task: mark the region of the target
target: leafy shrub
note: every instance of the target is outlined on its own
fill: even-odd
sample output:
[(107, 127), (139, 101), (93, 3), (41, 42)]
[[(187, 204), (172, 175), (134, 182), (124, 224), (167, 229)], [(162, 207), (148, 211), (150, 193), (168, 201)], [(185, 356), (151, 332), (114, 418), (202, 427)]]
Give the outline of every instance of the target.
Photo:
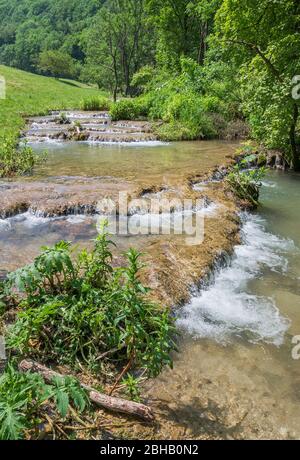
[(132, 86), (145, 91), (150, 83), (153, 79), (156, 71), (154, 67), (147, 65), (139, 69), (139, 70), (133, 77), (131, 82)]
[(32, 149), (26, 145), (21, 147), (18, 144), (17, 140), (12, 137), (6, 138), (0, 138), (0, 177), (10, 177), (16, 175), (21, 175), (26, 174), (31, 172), (35, 164), (38, 160), (38, 156), (34, 153)]
[[(236, 87), (235, 80), (224, 63), (212, 63), (208, 66), (199, 66), (192, 58), (180, 57), (180, 70), (172, 73), (164, 68), (154, 71), (149, 66), (142, 69), (133, 77), (133, 82), (139, 89), (144, 91), (142, 98), (147, 104), (148, 117), (153, 120), (163, 120), (166, 124), (158, 129), (158, 134), (162, 140), (180, 140), (207, 139), (222, 136), (228, 123), (238, 120), (241, 115), (239, 111), (240, 102), (235, 92)], [(240, 133), (235, 131), (234, 136)], [(244, 124), (242, 135), (245, 130)]]
[(197, 134), (194, 127), (186, 123), (178, 122), (173, 122), (171, 123), (165, 123), (158, 127), (156, 131), (160, 140), (168, 142), (174, 141), (193, 140), (197, 138)]
[(110, 100), (106, 98), (102, 97), (90, 97), (92, 98), (85, 99), (81, 101), (80, 106), (81, 110), (88, 111), (106, 111), (110, 110), (111, 104)]
[(169, 100), (164, 113), (163, 119), (168, 122), (173, 123), (177, 122), (182, 124), (188, 132), (189, 134), (186, 139), (212, 138), (216, 133), (214, 130), (212, 119), (210, 118), (209, 113), (204, 111), (202, 104), (202, 99), (196, 96), (192, 93), (186, 93), (184, 94), (177, 94), (172, 96)]
[(243, 170), (241, 168), (249, 163), (246, 157), (241, 164), (235, 166), (226, 179), (229, 185), (238, 198), (250, 202), (255, 208), (258, 204), (259, 196), (259, 189), (261, 185), (261, 181), (265, 174), (266, 170), (264, 167), (259, 169)]
[(171, 365), (170, 352), (176, 347), (173, 341), (174, 325), (170, 313), (147, 299), (148, 290), (140, 283), (139, 276), (141, 266), (139, 262), (140, 254), (131, 249), (127, 254), (128, 265), (124, 268), (113, 269), (111, 265), (112, 255), (110, 250), (111, 242), (104, 230), (95, 241), (94, 248), (90, 253), (84, 250), (72, 258), (73, 249), (69, 243), (61, 242), (50, 248), (44, 248), (43, 252), (32, 264), (10, 275), (5, 288), (11, 293), (17, 288), (16, 300), (19, 304), (20, 310), (16, 323), (8, 328), (7, 341), (7, 349), (14, 349), (45, 361), (49, 360), (74, 365), (80, 360), (91, 368), (104, 361), (105, 356), (112, 357), (119, 362), (128, 361), (147, 370), (149, 375), (154, 376), (158, 375), (164, 365)]
[(41, 409), (46, 402), (54, 404), (56, 410), (59, 416), (63, 418), (67, 416), (70, 405), (73, 405), (78, 412), (83, 412), (88, 405), (89, 401), (85, 392), (74, 378), (69, 377), (61, 378), (54, 378), (50, 385), (46, 385), (41, 377), (37, 374), (25, 373), (18, 373), (10, 363), (5, 372), (0, 378), (0, 440), (14, 440), (23, 439), (25, 431), (37, 427), (41, 420)]
[(39, 55), (38, 69), (46, 75), (49, 75), (57, 78), (59, 77), (72, 78), (76, 78), (76, 69), (75, 62), (69, 54), (58, 50), (45, 50)]
[(134, 99), (123, 99), (113, 104), (110, 110), (110, 114), (112, 118), (112, 120), (116, 121), (121, 120), (135, 120), (141, 118), (147, 118), (148, 114), (148, 109), (147, 102), (145, 98), (138, 98)]

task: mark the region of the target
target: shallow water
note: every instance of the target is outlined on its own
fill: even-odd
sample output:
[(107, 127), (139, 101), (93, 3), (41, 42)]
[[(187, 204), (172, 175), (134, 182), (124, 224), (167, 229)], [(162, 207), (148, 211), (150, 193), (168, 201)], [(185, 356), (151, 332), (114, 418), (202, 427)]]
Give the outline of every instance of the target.
[[(35, 190), (35, 195), (41, 194), (42, 198), (40, 206), (50, 198), (51, 204), (50, 208), (55, 208), (61, 193), (66, 195), (65, 200), (70, 201), (74, 195), (84, 200), (91, 190), (95, 189), (94, 195), (97, 196), (98, 190), (110, 194), (120, 183), (124, 189), (151, 186), (165, 187), (171, 189), (174, 184), (182, 185), (183, 179), (187, 174), (204, 173), (214, 166), (226, 162), (226, 157), (233, 153), (237, 144), (217, 141), (207, 142), (182, 142), (170, 144), (156, 143), (114, 144), (62, 143), (53, 142), (33, 145), (37, 153), (47, 151), (47, 160), (37, 166), (32, 176), (19, 178), (14, 183), (14, 188), (7, 193), (18, 193), (23, 197)], [(0, 219), (0, 270), (13, 270), (31, 261), (39, 252), (42, 245), (50, 246), (62, 239), (85, 245), (97, 235), (96, 219), (90, 216), (79, 215), (60, 218), (42, 218), (28, 212), (10, 219)], [(131, 236), (116, 239), (120, 251), (124, 251), (133, 246), (140, 250), (155, 237)], [(4, 191), (7, 186), (12, 186), (12, 182), (2, 180), (0, 184), (0, 194), (2, 185)], [(26, 188), (18, 190), (18, 186), (23, 187), (25, 182)]]
[[(192, 437), (249, 438), (300, 438), (300, 362), (292, 359), (292, 337), (300, 334), (300, 250), (300, 215), (298, 208), (300, 193), (300, 176), (296, 174), (270, 172), (264, 183), (262, 194), (262, 206), (257, 214), (244, 215), (243, 243), (238, 247), (229, 267), (220, 268), (211, 284), (180, 311), (177, 321), (182, 333), (180, 354), (175, 357), (175, 370), (164, 372), (148, 391), (148, 398), (157, 402), (163, 422), (158, 433), (161, 438)], [(36, 169), (33, 177), (24, 180), (28, 183), (37, 180), (41, 182), (65, 184), (66, 180), (80, 183), (83, 177), (102, 178), (112, 177), (129, 180), (143, 186), (150, 184), (169, 185), (180, 184), (183, 177), (204, 172), (218, 163), (222, 163), (234, 149), (235, 145), (219, 142), (193, 142), (164, 145), (121, 145), (51, 144), (35, 147), (37, 151), (48, 150), (48, 160)], [(48, 219), (26, 213), (11, 219), (0, 220), (0, 270), (11, 270), (32, 261), (42, 245), (51, 245), (63, 238), (84, 245), (97, 234), (95, 217), (79, 215)], [(118, 238), (119, 250), (123, 251), (132, 245), (141, 250), (152, 236)]]
[(163, 183), (176, 182), (184, 175), (204, 171), (216, 165), (224, 162), (226, 155), (233, 153), (237, 144), (220, 141), (210, 141), (208, 142), (182, 142), (166, 144), (156, 142), (126, 144), (80, 143), (54, 143), (34, 146), (37, 151), (48, 151), (47, 161), (37, 168), (34, 176), (38, 178), (50, 178), (54, 176), (112, 176), (144, 183), (151, 182), (155, 179)]
[(270, 172), (264, 184), (261, 197), (262, 206), (257, 213), (243, 216), (243, 243), (235, 249), (234, 257), (228, 267), (219, 268), (214, 281), (192, 299), (191, 303), (179, 311), (177, 323), (183, 335), (181, 353), (175, 357), (175, 370), (166, 372), (149, 392), (149, 398), (165, 401), (167, 409), (163, 415), (166, 419), (160, 435), (174, 437), (196, 437), (207, 436), (225, 438), (300, 438), (300, 362), (292, 358), (292, 337), (300, 334), (300, 242), (300, 216), (297, 210), (300, 196), (300, 174)]

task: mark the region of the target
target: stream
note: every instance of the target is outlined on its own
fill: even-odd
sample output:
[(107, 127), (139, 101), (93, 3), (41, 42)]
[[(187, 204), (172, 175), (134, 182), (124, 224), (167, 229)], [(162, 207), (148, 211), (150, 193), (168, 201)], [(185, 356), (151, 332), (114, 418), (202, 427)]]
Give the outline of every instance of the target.
[(180, 352), (175, 358), (174, 371), (167, 371), (149, 390), (149, 396), (154, 401), (163, 401), (165, 405), (162, 411), (162, 439), (170, 433), (172, 438), (229, 439), (300, 439), (300, 361), (292, 358), (292, 338), (300, 333), (300, 214), (296, 211), (300, 198), (300, 174), (270, 171), (265, 179), (261, 194), (261, 206), (258, 212), (242, 215), (242, 244), (236, 247), (233, 257), (226, 266), (220, 266), (205, 288), (193, 296), (191, 302), (180, 310), (177, 323), (182, 335)]
[[(177, 323), (181, 334), (180, 353), (175, 356), (174, 370), (167, 370), (154, 382), (149, 382), (146, 389), (146, 398), (158, 409), (160, 422), (155, 435), (163, 439), (200, 438), (238, 439), (243, 438), (300, 438), (300, 361), (292, 359), (292, 337), (300, 334), (300, 221), (298, 209), (300, 194), (300, 175), (271, 171), (264, 182), (261, 197), (262, 205), (256, 214), (242, 213), (242, 243), (235, 248), (233, 257), (220, 265), (202, 290), (194, 293), (192, 300), (178, 311)], [(133, 189), (158, 184), (176, 190), (184, 176), (189, 173), (205, 171), (224, 160), (235, 150), (235, 145), (224, 142), (187, 142), (172, 144), (153, 143), (142, 145), (96, 145), (84, 143), (53, 143), (34, 146), (37, 151), (48, 150), (48, 159), (34, 171), (34, 177), (0, 182), (0, 191), (11, 190), (11, 195), (30, 193), (35, 201), (41, 190), (49, 200), (49, 209), (65, 196), (77, 194), (81, 198), (96, 184), (102, 183), (103, 190), (129, 187)], [(65, 215), (49, 216), (39, 210), (39, 202), (34, 211), (27, 209), (8, 218), (0, 218), (0, 273), (14, 269), (32, 261), (42, 245), (51, 245), (62, 239), (86, 245), (96, 234), (96, 217), (79, 211)], [(153, 236), (116, 238), (121, 252), (132, 245), (142, 250)]]

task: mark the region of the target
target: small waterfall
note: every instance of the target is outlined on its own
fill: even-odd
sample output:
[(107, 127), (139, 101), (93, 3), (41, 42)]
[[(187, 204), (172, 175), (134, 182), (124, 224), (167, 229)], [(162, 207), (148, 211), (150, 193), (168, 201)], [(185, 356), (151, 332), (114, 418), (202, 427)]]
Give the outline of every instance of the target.
[(115, 122), (111, 120), (108, 112), (99, 112), (95, 113), (75, 111), (71, 112), (52, 112), (50, 116), (42, 117), (36, 117), (29, 119), (29, 125), (27, 130), (24, 134), (26, 140), (31, 143), (42, 142), (56, 142), (73, 141), (106, 144), (124, 143), (125, 144), (139, 144), (158, 143), (157, 137), (152, 131), (151, 124), (145, 121), (133, 121)]
[(287, 270), (287, 260), (285, 256), (288, 252), (296, 250), (294, 244), (291, 240), (283, 239), (267, 232), (264, 227), (264, 220), (257, 215), (243, 214), (242, 244), (235, 248), (234, 255), (229, 265), (223, 265), (217, 270), (212, 283), (205, 287), (200, 292), (195, 293), (190, 303), (181, 309), (177, 322), (179, 328), (189, 333), (195, 338), (209, 338), (223, 344), (229, 343), (233, 337), (245, 338), (254, 343), (261, 341), (279, 346), (283, 343), (285, 334), (290, 325), (290, 321), (281, 315), (273, 299), (252, 294), (248, 289), (248, 283), (260, 275), (262, 271), (266, 269), (283, 272)]

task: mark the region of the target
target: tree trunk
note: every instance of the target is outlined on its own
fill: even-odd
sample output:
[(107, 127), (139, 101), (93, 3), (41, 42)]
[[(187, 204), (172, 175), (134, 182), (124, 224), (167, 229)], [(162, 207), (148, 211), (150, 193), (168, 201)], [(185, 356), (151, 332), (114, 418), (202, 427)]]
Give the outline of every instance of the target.
[(201, 27), (200, 37), (200, 41), (198, 55), (198, 64), (202, 66), (204, 65), (204, 62), (206, 54), (207, 47), (206, 43), (208, 31), (208, 23), (206, 22), (202, 22)]
[(115, 87), (113, 91), (113, 99), (115, 103), (117, 100), (117, 87)]
[(297, 123), (299, 116), (299, 109), (297, 104), (295, 102), (293, 109), (293, 119), (290, 131), (290, 139), (292, 154), (292, 166), (295, 171), (300, 171), (300, 154), (297, 143), (296, 134)]
[[(154, 420), (154, 416), (152, 410), (147, 406), (135, 402), (113, 397), (103, 394), (84, 384), (80, 383), (81, 387), (85, 389), (88, 393), (90, 401), (103, 409), (119, 413), (123, 413), (129, 415), (138, 417), (146, 421), (150, 422)], [(40, 374), (47, 383), (51, 383), (54, 377), (63, 377), (62, 375), (40, 364), (30, 360), (24, 360), (19, 365), (19, 370), (22, 372), (31, 372)]]

